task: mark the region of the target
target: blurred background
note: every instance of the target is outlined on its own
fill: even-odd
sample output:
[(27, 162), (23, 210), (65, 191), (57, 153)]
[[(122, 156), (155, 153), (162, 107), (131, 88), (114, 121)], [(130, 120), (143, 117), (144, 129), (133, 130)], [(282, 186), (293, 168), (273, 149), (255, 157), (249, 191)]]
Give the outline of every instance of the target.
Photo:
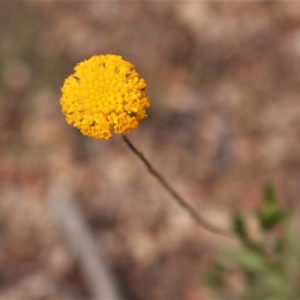
[[(208, 220), (215, 225), (228, 228), (231, 216), (237, 212), (246, 213), (259, 207), (262, 200), (261, 189), (266, 182), (272, 182), (282, 205), (299, 216), (300, 178), (300, 3), (275, 1), (236, 2), (192, 1), (45, 1), (4, 1), (0, 3), (0, 298), (39, 299), (92, 299), (95, 295), (83, 270), (72, 250), (55, 212), (65, 196), (59, 190), (59, 183), (67, 188), (73, 203), (77, 208), (95, 247), (111, 271), (124, 299), (211, 299), (214, 291), (200, 279), (204, 271), (216, 255), (216, 250), (225, 245), (232, 247), (232, 241), (200, 229), (160, 186), (130, 151), (118, 135), (105, 142), (86, 138), (66, 123), (59, 106), (60, 89), (65, 78), (71, 74), (76, 63), (93, 55), (110, 53), (122, 55), (124, 59), (131, 61), (146, 80), (151, 101), (149, 116), (129, 138), (184, 197)], [(66, 209), (63, 219), (71, 219)]]

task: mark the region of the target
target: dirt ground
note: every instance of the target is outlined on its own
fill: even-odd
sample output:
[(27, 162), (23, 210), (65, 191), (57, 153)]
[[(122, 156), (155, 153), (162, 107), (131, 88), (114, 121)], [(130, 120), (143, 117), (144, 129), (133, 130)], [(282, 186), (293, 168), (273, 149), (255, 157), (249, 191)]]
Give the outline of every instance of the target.
[(132, 62), (146, 80), (151, 102), (149, 117), (128, 137), (181, 194), (210, 222), (224, 228), (228, 227), (228, 218), (236, 211), (251, 211), (260, 204), (262, 186), (269, 181), (273, 183), (283, 205), (299, 213), (300, 180), (300, 2), (294, 1), (219, 1), (4, 1), (0, 3), (0, 299), (95, 299), (97, 295), (79, 257), (69, 240), (82, 246), (80, 232), (66, 234), (60, 221), (69, 222), (73, 217), (67, 209), (59, 218), (56, 213), (66, 194), (60, 192), (61, 185), (65, 188), (82, 221), (99, 260), (106, 263), (123, 299), (142, 300), (177, 300), (212, 299), (213, 292), (201, 281), (201, 274), (220, 246), (231, 245), (231, 241), (199, 228), (182, 208), (167, 194), (117, 135), (105, 142), (84, 137), (66, 123), (59, 106), (60, 90), (64, 80), (73, 70), (76, 63), (95, 54), (115, 53)]

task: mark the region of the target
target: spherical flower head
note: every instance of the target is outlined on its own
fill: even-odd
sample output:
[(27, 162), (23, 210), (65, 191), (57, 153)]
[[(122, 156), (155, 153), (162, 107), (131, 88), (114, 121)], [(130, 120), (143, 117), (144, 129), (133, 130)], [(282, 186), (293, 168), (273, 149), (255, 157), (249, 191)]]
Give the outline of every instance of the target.
[(67, 122), (77, 128), (85, 135), (95, 138), (105, 140), (111, 138), (113, 129), (116, 134), (124, 135), (137, 128), (140, 121), (146, 117), (146, 109), (150, 104), (149, 98), (145, 92), (146, 84), (144, 79), (140, 78), (134, 67), (130, 62), (123, 60), (121, 56), (108, 54), (109, 55), (97, 55), (77, 64), (72, 75), (66, 79), (61, 89), (62, 93), (60, 101), (63, 113), (65, 114)]

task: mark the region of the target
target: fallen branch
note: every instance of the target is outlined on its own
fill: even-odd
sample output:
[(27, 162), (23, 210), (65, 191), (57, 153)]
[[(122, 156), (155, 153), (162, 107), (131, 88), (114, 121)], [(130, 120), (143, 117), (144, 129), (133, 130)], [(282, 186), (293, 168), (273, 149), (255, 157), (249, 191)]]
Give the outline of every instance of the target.
[(117, 287), (115, 279), (105, 261), (103, 253), (99, 247), (99, 242), (96, 247), (94, 240), (81, 212), (72, 198), (70, 188), (62, 182), (60, 182), (53, 185), (49, 194), (49, 205), (56, 221), (63, 235), (66, 239), (69, 245), (70, 250), (79, 264), (93, 299), (110, 300), (121, 300), (121, 296)]

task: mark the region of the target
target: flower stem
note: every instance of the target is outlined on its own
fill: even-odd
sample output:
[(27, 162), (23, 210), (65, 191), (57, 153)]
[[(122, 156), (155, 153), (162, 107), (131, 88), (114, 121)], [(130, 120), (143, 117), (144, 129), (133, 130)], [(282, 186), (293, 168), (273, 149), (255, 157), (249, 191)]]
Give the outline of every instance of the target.
[(215, 233), (228, 236), (232, 236), (233, 234), (231, 232), (218, 228), (211, 224), (207, 221), (200, 215), (196, 211), (186, 200), (173, 189), (162, 175), (157, 171), (153, 167), (146, 157), (137, 149), (125, 135), (121, 135), (123, 139), (128, 146), (133, 152), (144, 164), (147, 168), (150, 173), (157, 179), (164, 188), (182, 208), (184, 208), (196, 222), (199, 226), (204, 228), (209, 231)]

